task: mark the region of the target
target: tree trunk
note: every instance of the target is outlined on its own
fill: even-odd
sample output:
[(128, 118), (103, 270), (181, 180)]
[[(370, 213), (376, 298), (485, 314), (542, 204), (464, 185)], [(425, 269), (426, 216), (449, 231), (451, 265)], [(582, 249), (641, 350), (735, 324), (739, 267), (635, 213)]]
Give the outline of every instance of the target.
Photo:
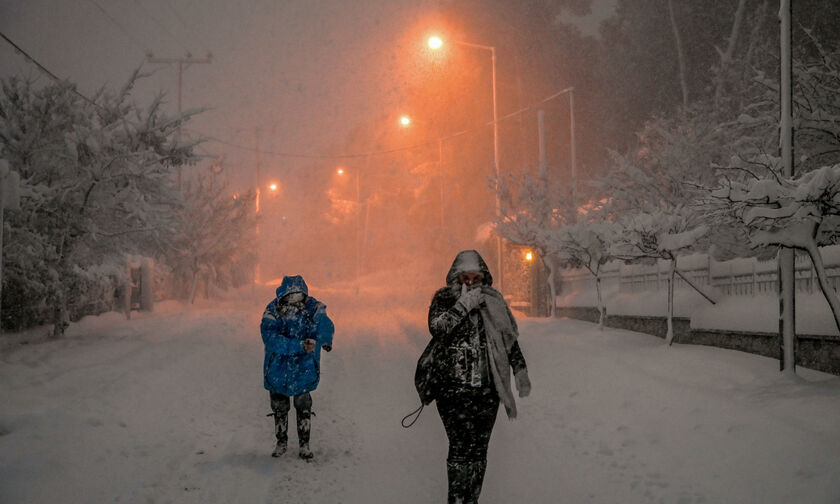
[(194, 304), (196, 294), (197, 290), (198, 276), (198, 270), (194, 270), (190, 288), (189, 295), (190, 304)]
[(595, 273), (596, 292), (597, 298), (597, 302), (599, 313), (599, 330), (603, 330), (606, 316), (606, 310), (604, 305), (602, 296), (601, 283), (600, 270), (598, 269)]
[(53, 323), (54, 323), (52, 335), (51, 334), (52, 339), (59, 339), (63, 337), (67, 328), (69, 325), (69, 316), (66, 304), (66, 297), (63, 293), (59, 293), (56, 297), (55, 301)]
[(726, 51), (721, 53), (719, 73), (717, 82), (715, 88), (715, 93), (714, 102), (716, 107), (719, 107), (721, 97), (723, 93), (723, 85), (729, 65), (732, 61), (744, 15), (746, 4), (746, 0), (740, 0), (735, 13), (730, 35), (728, 39)]
[(816, 243), (811, 241), (807, 249), (816, 273), (819, 284), (824, 296), (830, 307), (833, 315), (838, 332), (840, 332), (840, 298), (837, 293), (829, 283), (820, 251)]
[(666, 342), (669, 346), (672, 345), (674, 336), (673, 325), (674, 299), (674, 288), (676, 272), (676, 258), (671, 258), (671, 265), (668, 278), (667, 307), (667, 325)]
[(686, 72), (685, 57), (680, 32), (676, 20), (673, 3), (673, 0), (668, 0), (668, 5), (671, 24), (675, 39), (675, 43), (679, 68), (679, 75), (682, 94), (682, 100), (684, 109), (688, 107), (689, 97)]
[(549, 314), (550, 318), (554, 318), (556, 311), (556, 295), (554, 282), (555, 274), (555, 269), (554, 265), (548, 258), (544, 258), (543, 261), (545, 265), (549, 272), (547, 279), (549, 294), (550, 298), (549, 305)]

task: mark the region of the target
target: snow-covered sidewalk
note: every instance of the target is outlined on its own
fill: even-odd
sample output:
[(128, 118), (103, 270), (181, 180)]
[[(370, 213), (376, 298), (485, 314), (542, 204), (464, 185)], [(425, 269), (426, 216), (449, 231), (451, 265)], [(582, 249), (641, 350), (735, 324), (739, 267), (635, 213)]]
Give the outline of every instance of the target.
[[(334, 351), (324, 355), (322, 382), (314, 397), (313, 444), (315, 462), (302, 462), (293, 449), (281, 459), (271, 459), (273, 428), (261, 375), (262, 349), (258, 328), (261, 311), (271, 292), (267, 291), (252, 298), (186, 310), (174, 303), (127, 321), (113, 313), (72, 324), (66, 340), (19, 346), (0, 357), (0, 502), (245, 503), (444, 503), (446, 439), (434, 406), (426, 409), (413, 429), (402, 429), (400, 419), (419, 404), (413, 387), (414, 362), (428, 339), (423, 302), (404, 303), (396, 310), (383, 298), (323, 295), (337, 326)], [(521, 340), (535, 390), (530, 397), (519, 401), (520, 418), (510, 423), (501, 412), (492, 438), (482, 503), (720, 503), (840, 502), (840, 429), (840, 378), (801, 369), (799, 377), (782, 377), (774, 360), (722, 349), (676, 345), (669, 348), (655, 337), (613, 329), (599, 332), (594, 325), (573, 320), (523, 320)]]

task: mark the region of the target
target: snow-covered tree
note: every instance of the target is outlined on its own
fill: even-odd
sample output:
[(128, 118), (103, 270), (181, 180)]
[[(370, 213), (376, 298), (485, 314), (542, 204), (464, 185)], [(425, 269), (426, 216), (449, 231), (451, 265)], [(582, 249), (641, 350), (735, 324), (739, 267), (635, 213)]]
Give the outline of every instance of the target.
[(198, 284), (201, 279), (208, 285), (226, 288), (236, 283), (236, 276), (252, 270), (256, 257), (253, 245), (255, 238), (254, 194), (250, 192), (233, 196), (218, 176), (211, 172), (203, 172), (184, 184), (183, 193), (185, 201), (184, 206), (179, 212), (180, 220), (177, 236), (166, 257), (175, 283), (174, 289), (194, 301)]
[(47, 315), (53, 320), (55, 336), (60, 336), (69, 322), (70, 293), (75, 292), (80, 279), (95, 266), (111, 261), (123, 262), (124, 253), (151, 250), (166, 241), (176, 221), (174, 211), (181, 199), (173, 184), (172, 171), (178, 166), (193, 162), (193, 142), (179, 141), (175, 131), (191, 114), (169, 117), (162, 112), (160, 96), (142, 110), (128, 100), (139, 73), (135, 72), (124, 87), (114, 94), (102, 89), (90, 101), (77, 93), (69, 82), (39, 86), (29, 81), (12, 78), (3, 81), (0, 99), (0, 153), (21, 176), (21, 210), (10, 213), (6, 228), (9, 235), (5, 259), (10, 274), (4, 277), (5, 293), (22, 293), (32, 311), (33, 323), (44, 322)]
[(551, 243), (555, 238), (552, 234), (559, 226), (569, 221), (568, 216), (571, 210), (559, 190), (553, 190), (545, 180), (526, 174), (520, 178), (514, 192), (510, 179), (497, 185), (501, 210), (500, 215), (495, 222), (495, 229), (498, 234), (512, 243), (527, 246), (536, 251), (549, 272), (547, 280), (551, 299), (549, 306), (551, 318), (555, 313), (554, 300), (556, 296), (554, 283), (555, 265), (550, 256), (553, 252)]
[(732, 183), (727, 187), (717, 191), (712, 195), (729, 203), (731, 210), (749, 229), (752, 242), (756, 246), (776, 245), (800, 249), (807, 252), (812, 261), (820, 287), (831, 309), (840, 332), (840, 300), (837, 293), (828, 282), (822, 257), (819, 247), (840, 243), (840, 163), (815, 170), (795, 178), (767, 178), (753, 179), (743, 183)]
[[(836, 243), (833, 232), (835, 213), (834, 171), (840, 159), (840, 47), (824, 45), (808, 32), (808, 47), (798, 48), (793, 63), (793, 126), (796, 151), (794, 177), (783, 175), (783, 161), (778, 152), (778, 137), (780, 84), (777, 76), (761, 72), (754, 75), (750, 103), (736, 119), (721, 124), (721, 131), (732, 140), (727, 147), (732, 155), (728, 160), (717, 167), (720, 182), (709, 201), (710, 214), (730, 221), (733, 227), (740, 227), (749, 239), (749, 244), (758, 252), (773, 250), (779, 246), (798, 248), (808, 251), (816, 270), (820, 270), (821, 258), (817, 246)], [(836, 320), (837, 316), (836, 295), (824, 290)]]
[(542, 239), (546, 244), (547, 251), (570, 267), (582, 267), (591, 273), (594, 279), (596, 288), (597, 307), (599, 311), (599, 329), (603, 329), (606, 316), (606, 312), (601, 289), (601, 267), (615, 257), (610, 252), (619, 235), (619, 228), (616, 224), (595, 218), (589, 217), (584, 221), (580, 221), (551, 230), (546, 230)]
[(667, 310), (667, 325), (666, 342), (670, 345), (673, 341), (673, 319), (675, 276), (677, 272), (676, 265), (676, 258), (679, 252), (693, 249), (701, 238), (708, 232), (708, 227), (702, 224), (697, 224), (694, 212), (681, 207), (676, 207), (669, 212), (661, 211), (634, 214), (620, 220), (620, 236), (613, 244), (610, 253), (620, 259), (633, 262), (655, 261), (661, 259), (670, 260), (670, 271), (668, 277)]

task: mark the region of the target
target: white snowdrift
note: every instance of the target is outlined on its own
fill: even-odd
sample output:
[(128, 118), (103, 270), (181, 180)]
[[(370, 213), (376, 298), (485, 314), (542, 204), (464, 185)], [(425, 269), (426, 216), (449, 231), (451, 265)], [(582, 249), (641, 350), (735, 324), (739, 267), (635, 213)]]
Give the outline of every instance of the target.
[[(114, 313), (72, 324), (66, 340), (16, 345), (0, 357), (0, 502), (7, 504), (45, 502), (311, 503), (444, 502), (446, 439), (433, 405), (410, 431), (400, 428), (399, 419), (418, 404), (412, 381), (415, 361), (426, 341), (425, 310), (431, 292), (418, 293), (417, 297), (375, 296), (372, 303), (362, 294), (336, 291), (323, 297), (337, 324), (334, 352), (324, 355), (322, 385), (314, 394), (313, 463), (301, 462), (293, 452), (280, 459), (269, 458), (273, 434), (266, 393), (262, 388), (262, 347), (257, 327), (262, 309), (273, 289), (265, 288), (240, 300), (188, 309), (176, 304), (161, 304), (153, 314), (136, 314), (130, 322)], [(532, 396), (519, 400), (520, 418), (510, 423), (501, 413), (491, 443), (483, 503), (646, 502), (831, 503), (840, 498), (840, 434), (835, 425), (840, 412), (840, 378), (801, 369), (799, 378), (781, 376), (775, 360), (714, 348), (676, 345), (667, 349), (658, 338), (566, 320), (522, 320), (521, 341), (534, 386)]]

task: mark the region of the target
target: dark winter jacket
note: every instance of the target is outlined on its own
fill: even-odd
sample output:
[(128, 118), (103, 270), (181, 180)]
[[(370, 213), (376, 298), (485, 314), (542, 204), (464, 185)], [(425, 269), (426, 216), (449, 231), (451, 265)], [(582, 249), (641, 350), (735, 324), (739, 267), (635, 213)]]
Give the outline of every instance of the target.
[[(476, 251), (463, 251), (456, 258), (446, 277), (447, 286), (440, 289), (434, 294), (429, 310), (428, 323), (431, 335), (441, 343), (446, 350), (443, 354), (445, 362), (437, 363), (436, 367), (441, 375), (442, 393), (456, 393), (460, 390), (478, 387), (493, 388), (493, 383), (489, 367), (487, 346), (488, 342), (483, 319), (478, 309), (466, 314), (460, 304), (455, 304), (460, 296), (459, 274), (468, 271), (476, 271), (476, 264), (484, 276), (481, 288), (486, 295), (502, 299), (501, 293), (492, 288), (492, 277), (486, 264)], [(514, 373), (527, 367), (518, 342), (513, 342), (507, 356)], [(516, 330), (515, 321), (508, 311), (514, 331)]]
[[(301, 276), (286, 276), (276, 291), (276, 298), (267, 305), (261, 323), (261, 333), (265, 348), (264, 371), (264, 387), (273, 393), (292, 396), (315, 390), (318, 385), (320, 377), (320, 357), (322, 348), (331, 349), (334, 330), (334, 325), (326, 313), (326, 306), (313, 297), (308, 296), (308, 287)], [(286, 295), (300, 291), (306, 296), (300, 304), (290, 304), (283, 299)], [(302, 343), (308, 338), (316, 341), (315, 351), (306, 354)]]

